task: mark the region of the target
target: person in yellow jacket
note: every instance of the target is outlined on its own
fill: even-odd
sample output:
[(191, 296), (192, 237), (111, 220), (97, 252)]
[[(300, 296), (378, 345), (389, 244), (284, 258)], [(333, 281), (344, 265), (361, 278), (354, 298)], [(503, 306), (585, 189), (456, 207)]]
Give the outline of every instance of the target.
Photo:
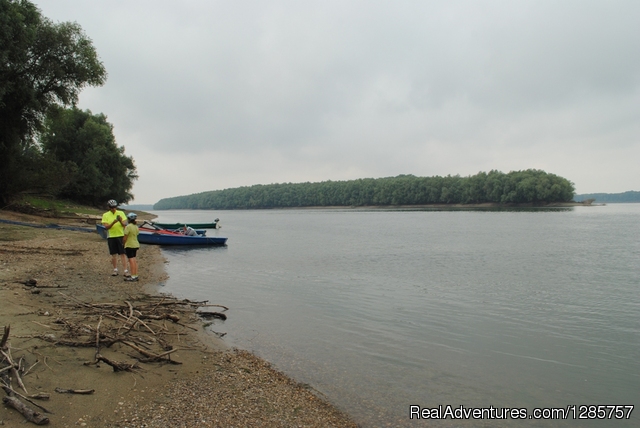
[(112, 276), (118, 276), (117, 259), (120, 255), (121, 262), (125, 277), (129, 276), (126, 260), (123, 240), (126, 215), (122, 211), (118, 210), (118, 205), (116, 201), (112, 199), (108, 201), (109, 211), (103, 214), (101, 223), (108, 230), (108, 239), (107, 239), (109, 251), (112, 258), (112, 263), (113, 269)]
[(136, 255), (140, 247), (138, 239), (139, 230), (136, 224), (137, 214), (132, 212), (127, 215), (128, 223), (124, 229), (124, 238), (123, 238), (126, 256), (129, 262), (131, 276), (125, 279), (125, 281), (138, 281), (138, 267)]

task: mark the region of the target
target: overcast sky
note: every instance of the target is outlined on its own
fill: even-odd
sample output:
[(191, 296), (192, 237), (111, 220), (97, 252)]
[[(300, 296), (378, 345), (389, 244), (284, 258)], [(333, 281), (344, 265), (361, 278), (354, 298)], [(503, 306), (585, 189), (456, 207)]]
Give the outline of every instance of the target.
[(493, 169), (505, 172), (533, 168), (560, 175), (574, 182), (578, 193), (640, 191), (640, 1), (626, 1), (460, 1), (394, 0), (382, 1), (320, 0), (315, 1), (111, 0), (35, 0), (45, 16), (55, 21), (77, 21), (90, 37), (109, 74), (105, 86), (84, 90), (78, 107), (107, 115), (118, 142), (135, 161), (140, 178), (134, 184), (135, 204), (155, 203), (162, 198), (245, 185), (387, 177), (401, 174), (466, 176)]

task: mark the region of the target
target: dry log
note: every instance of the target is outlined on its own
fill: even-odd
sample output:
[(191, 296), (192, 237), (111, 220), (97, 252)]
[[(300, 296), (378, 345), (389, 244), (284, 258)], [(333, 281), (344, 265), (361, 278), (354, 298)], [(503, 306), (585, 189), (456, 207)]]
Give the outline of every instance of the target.
[(46, 413), (52, 414), (52, 412), (40, 405), (34, 402), (32, 399), (36, 399), (49, 400), (49, 394), (43, 393), (39, 393), (34, 395), (28, 396), (23, 395), (11, 388), (9, 384), (9, 380), (3, 377), (2, 382), (2, 387), (7, 395), (7, 396), (12, 397), (17, 396), (27, 401), (40, 409)]
[(65, 389), (57, 387), (56, 386), (55, 391), (56, 392), (61, 393), (76, 394), (80, 394), (87, 395), (92, 394), (96, 391), (93, 389)]
[(112, 367), (114, 372), (123, 371), (127, 371), (131, 372), (134, 369), (138, 368), (136, 363), (132, 364), (121, 362), (114, 361), (107, 358), (97, 353), (96, 358), (97, 361), (101, 361), (107, 364)]
[(33, 394), (28, 396), (30, 397), (27, 398), (42, 400), (49, 400), (50, 398), (50, 394), (41, 392), (42, 393)]
[(33, 410), (19, 400), (17, 397), (8, 396), (3, 398), (3, 402), (8, 406), (13, 408), (23, 415), (27, 420), (37, 425), (45, 425), (49, 423), (49, 419), (40, 413)]

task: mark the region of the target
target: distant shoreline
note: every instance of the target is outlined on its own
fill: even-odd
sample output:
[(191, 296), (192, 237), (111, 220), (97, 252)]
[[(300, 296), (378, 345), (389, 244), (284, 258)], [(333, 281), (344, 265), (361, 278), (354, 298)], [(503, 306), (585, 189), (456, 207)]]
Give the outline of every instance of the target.
[(578, 202), (560, 202), (558, 203), (539, 204), (529, 203), (524, 203), (520, 204), (512, 203), (508, 204), (494, 203), (466, 204), (432, 204), (410, 205), (382, 205), (360, 206), (325, 206), (274, 208), (275, 209), (321, 209), (325, 208), (330, 209), (453, 209), (491, 209), (514, 208), (562, 208), (578, 206), (598, 206), (604, 204), (598, 204)]
[[(413, 205), (376, 205), (354, 206), (310, 206), (288, 207), (250, 208), (222, 209), (216, 208), (208, 209), (200, 209), (203, 211), (238, 211), (261, 210), (320, 210), (324, 209), (329, 210), (426, 210), (430, 209), (439, 210), (446, 210), (451, 209), (458, 210), (497, 209), (517, 209), (521, 208), (532, 209), (563, 208), (568, 208), (578, 206), (601, 206), (606, 204), (579, 202), (560, 202), (543, 204), (525, 203), (520, 204), (514, 203), (505, 204), (497, 203), (463, 204), (435, 204)], [(156, 211), (185, 210), (200, 210), (192, 208), (173, 208), (165, 210), (161, 209)]]

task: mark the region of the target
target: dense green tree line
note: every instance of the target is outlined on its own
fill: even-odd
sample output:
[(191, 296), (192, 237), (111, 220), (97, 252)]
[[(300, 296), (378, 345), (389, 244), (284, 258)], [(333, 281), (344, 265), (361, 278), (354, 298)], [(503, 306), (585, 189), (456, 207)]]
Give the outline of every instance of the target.
[(87, 86), (99, 86), (105, 82), (107, 74), (90, 40), (77, 23), (66, 22), (54, 23), (42, 15), (39, 9), (28, 0), (0, 0), (0, 208), (10, 203), (12, 199), (24, 193), (40, 193), (87, 203), (104, 203), (104, 199), (115, 198), (124, 203), (133, 198), (129, 192), (136, 177), (132, 158), (124, 156), (123, 148), (116, 147), (111, 126), (103, 115), (93, 116), (90, 111), (83, 112), (75, 108), (80, 91)]
[(124, 154), (124, 147), (117, 146), (111, 125), (104, 114), (93, 115), (89, 110), (83, 111), (75, 107), (68, 109), (57, 108), (50, 110), (40, 141), (42, 153), (68, 166), (69, 175), (65, 183), (57, 189), (57, 196), (90, 205), (101, 206), (110, 198), (125, 203), (133, 198), (130, 191), (137, 176), (133, 159)]
[(497, 203), (502, 204), (540, 204), (571, 201), (574, 194), (574, 185), (566, 179), (543, 171), (531, 169), (506, 173), (493, 170), (488, 173), (482, 172), (469, 177), (451, 176), (418, 177), (411, 175), (374, 179), (362, 179), (347, 181), (328, 181), (316, 183), (294, 183), (258, 185), (206, 192), (190, 195), (163, 199), (154, 205), (154, 209), (248, 209), (329, 206), (382, 206), (405, 205)]

